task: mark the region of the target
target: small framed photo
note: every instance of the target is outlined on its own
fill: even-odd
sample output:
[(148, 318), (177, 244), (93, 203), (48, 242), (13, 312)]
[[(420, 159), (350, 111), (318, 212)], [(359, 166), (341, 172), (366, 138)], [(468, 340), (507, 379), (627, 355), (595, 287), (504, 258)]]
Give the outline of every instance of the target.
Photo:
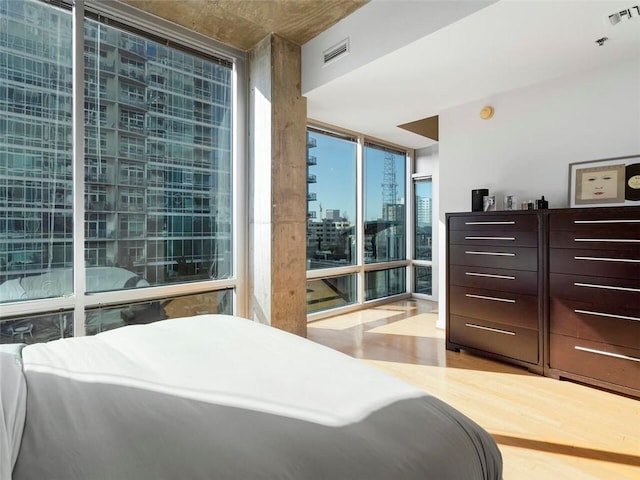
[(514, 195), (505, 195), (503, 204), (504, 206), (504, 210), (510, 211), (513, 210), (517, 210), (518, 208), (517, 201), (517, 197)]
[(483, 209), (485, 212), (488, 211), (495, 211), (496, 209), (496, 201), (495, 195), (490, 195), (492, 196), (483, 196)]
[(573, 163), (569, 164), (569, 206), (574, 207), (638, 205), (640, 192), (640, 178), (635, 179), (638, 174), (633, 175), (640, 167), (640, 155)]

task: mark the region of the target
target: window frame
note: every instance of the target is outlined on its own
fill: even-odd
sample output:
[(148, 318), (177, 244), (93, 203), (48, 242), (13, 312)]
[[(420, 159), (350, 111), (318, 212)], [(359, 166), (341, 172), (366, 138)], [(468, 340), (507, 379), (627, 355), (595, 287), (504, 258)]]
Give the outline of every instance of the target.
[[(409, 253), (411, 257), (411, 267), (410, 276), (408, 280), (408, 285), (412, 295), (417, 298), (433, 301), (437, 301), (437, 288), (433, 280), (437, 263), (437, 258), (438, 252), (436, 248), (437, 242), (435, 236), (437, 233), (437, 217), (435, 217), (436, 211), (434, 207), (434, 176), (431, 174), (417, 173), (412, 173), (410, 182), (411, 192), (411, 202), (413, 210), (411, 221), (411, 239), (411, 249)], [(431, 209), (432, 229), (432, 255), (430, 260), (415, 259), (415, 239), (417, 224), (417, 213), (415, 210), (415, 205), (416, 193), (415, 184), (422, 181), (430, 181), (432, 185)], [(431, 270), (432, 282), (432, 289), (431, 294), (425, 294), (416, 292), (415, 277), (417, 268), (427, 268), (428, 266)]]
[[(411, 219), (413, 215), (413, 208), (406, 199), (413, 194), (411, 179), (415, 153), (413, 149), (368, 136), (361, 133), (342, 128), (312, 119), (307, 119), (307, 132), (311, 129), (315, 131), (324, 131), (331, 135), (352, 137), (356, 139), (356, 221), (357, 237), (356, 242), (357, 260), (354, 265), (349, 265), (322, 269), (306, 270), (306, 281), (350, 275), (356, 275), (357, 298), (354, 303), (342, 307), (332, 308), (311, 313), (307, 313), (307, 321), (311, 322), (344, 313), (387, 303), (392, 301), (411, 297), (411, 278), (413, 274), (411, 266), (411, 254), (413, 230)], [(364, 186), (364, 151), (365, 145), (374, 145), (400, 152), (406, 152), (404, 176), (402, 180), (405, 186), (405, 259), (371, 263), (365, 263), (365, 256), (364, 213), (365, 209)], [(365, 276), (371, 272), (394, 269), (405, 268), (405, 292), (369, 300), (365, 300)]]
[[(209, 58), (213, 57), (223, 59), (231, 65), (231, 103), (232, 155), (231, 170), (232, 182), (230, 189), (232, 212), (232, 229), (231, 234), (233, 275), (224, 279), (162, 285), (135, 289), (85, 294), (86, 279), (84, 268), (74, 268), (73, 290), (75, 294), (60, 297), (1, 303), (0, 320), (65, 310), (74, 314), (74, 336), (84, 336), (85, 309), (179, 296), (229, 290), (233, 291), (233, 302), (232, 311), (236, 314), (246, 316), (248, 311), (246, 267), (247, 263), (246, 186), (245, 180), (247, 149), (246, 140), (246, 114), (248, 73), (246, 53), (120, 2), (102, 2), (98, 0), (87, 0), (83, 2), (39, 0), (45, 4), (52, 3), (71, 12), (73, 41), (71, 47), (73, 83), (74, 89), (72, 125), (73, 137), (72, 149), (73, 187), (76, 192), (73, 199), (73, 263), (77, 266), (84, 265), (86, 243), (84, 223), (85, 211), (85, 147), (84, 120), (85, 95), (84, 82), (85, 75), (84, 62), (84, 20), (89, 17), (109, 20), (152, 39), (163, 39), (163, 44)], [(97, 153), (96, 138), (93, 142)], [(18, 61), (26, 62), (24, 57)]]

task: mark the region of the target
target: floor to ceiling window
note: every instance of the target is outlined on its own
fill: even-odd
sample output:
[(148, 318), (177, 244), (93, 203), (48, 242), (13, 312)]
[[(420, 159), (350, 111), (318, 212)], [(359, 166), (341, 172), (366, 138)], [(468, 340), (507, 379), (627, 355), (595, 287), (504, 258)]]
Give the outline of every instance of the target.
[[(365, 262), (371, 264), (406, 260), (406, 209), (405, 204), (407, 152), (389, 148), (378, 144), (366, 142), (364, 148), (364, 242)], [(365, 276), (365, 301), (406, 292), (406, 267), (396, 267), (383, 270), (369, 270)]]
[[(73, 9), (69, 1), (55, 6), (36, 0), (0, 0), (0, 223), (0, 341), (44, 341), (75, 334), (94, 333), (131, 323), (142, 323), (182, 315), (233, 311), (234, 271), (234, 163), (233, 138), (235, 81), (233, 56), (227, 52), (221, 54), (204, 45), (201, 50), (166, 41), (174, 34), (150, 23), (148, 32), (109, 20), (103, 12), (87, 9), (82, 35), (78, 35), (84, 55), (84, 90), (73, 91), (74, 64)], [(73, 156), (74, 101), (84, 111), (84, 129), (74, 141), (84, 146), (83, 155)], [(84, 191), (82, 202), (73, 201), (75, 190)], [(73, 170), (85, 172), (82, 179), (74, 178)], [(178, 297), (171, 285), (181, 284)], [(74, 214), (85, 223), (74, 224)], [(125, 292), (137, 288), (136, 296)]]
[(336, 275), (335, 272), (342, 272), (341, 268), (357, 265), (357, 231), (356, 227), (357, 185), (357, 141), (355, 137), (310, 127), (307, 132), (307, 206), (307, 269), (314, 272), (310, 277), (307, 286), (307, 304), (309, 313), (352, 304), (357, 301), (357, 291), (355, 275)]
[(430, 178), (416, 178), (413, 183), (414, 187), (413, 191), (414, 195), (414, 232), (413, 273), (413, 292), (419, 294), (430, 296), (433, 294), (432, 287), (433, 234), (433, 210), (432, 179)]
[(307, 275), (307, 312), (311, 314), (405, 293), (407, 292), (406, 217), (405, 200), (408, 151), (368, 141), (361, 135), (341, 133), (310, 125), (307, 131), (308, 176)]

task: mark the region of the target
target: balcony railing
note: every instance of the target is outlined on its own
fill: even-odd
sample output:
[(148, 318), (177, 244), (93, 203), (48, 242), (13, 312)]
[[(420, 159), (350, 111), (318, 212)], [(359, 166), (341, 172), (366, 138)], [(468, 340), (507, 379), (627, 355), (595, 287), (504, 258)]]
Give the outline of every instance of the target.
[(132, 122), (120, 121), (118, 123), (120, 129), (126, 131), (126, 132), (143, 134), (145, 133), (145, 129), (143, 124), (137, 124)]
[(107, 179), (107, 174), (85, 174), (85, 180), (86, 182), (97, 183), (107, 183), (108, 177)]
[(134, 69), (120, 69), (119, 74), (128, 78), (137, 80), (138, 81), (143, 83), (145, 82), (145, 78), (144, 73), (142, 70)]
[(309, 174), (307, 178), (307, 183), (315, 183), (317, 182), (317, 178), (316, 175), (312, 174)]
[(91, 211), (112, 211), (112, 205), (107, 202), (98, 201), (94, 201), (92, 202), (88, 202), (86, 205), (86, 210)]
[(310, 148), (314, 148), (317, 146), (317, 142), (315, 138), (310, 136), (311, 135), (307, 134), (307, 147)]
[(317, 165), (317, 159), (316, 157), (312, 155), (308, 155), (307, 158), (307, 164), (308, 166), (312, 166)]
[(125, 94), (121, 94), (119, 97), (120, 101), (127, 104), (135, 106), (142, 109), (146, 109), (147, 108), (147, 104), (145, 100), (144, 99), (137, 96), (133, 96)]

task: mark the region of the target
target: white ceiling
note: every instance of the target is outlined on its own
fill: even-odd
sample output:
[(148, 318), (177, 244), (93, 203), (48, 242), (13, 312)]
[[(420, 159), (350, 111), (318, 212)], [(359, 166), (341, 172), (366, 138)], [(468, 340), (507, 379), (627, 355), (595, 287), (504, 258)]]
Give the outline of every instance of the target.
[[(380, 3), (391, 2), (408, 8), (395, 8), (408, 29), (425, 20), (411, 16), (411, 9), (432, 0), (374, 0), (303, 46), (303, 95), (308, 98), (308, 117), (411, 148), (421, 148), (433, 144), (432, 140), (399, 128), (398, 125), (437, 115), (449, 108), (474, 101), (490, 101), (496, 94), (583, 71), (606, 68), (610, 64), (624, 61), (640, 63), (640, 14), (633, 8), (634, 16), (613, 26), (606, 19), (611, 14), (640, 4), (640, 0), (500, 0), (453, 22), (449, 20), (442, 27), (361, 65), (353, 58), (349, 59), (353, 67), (306, 89), (304, 79), (316, 67), (304, 55), (314, 49), (323, 50), (332, 46), (331, 42), (347, 33), (351, 40), (352, 50), (346, 58), (361, 55), (355, 46), (367, 44), (363, 36), (370, 36), (371, 44), (380, 44), (381, 37), (397, 35), (398, 29), (367, 28), (362, 22), (371, 23), (371, 14)], [(596, 40), (605, 36), (610, 39), (602, 46), (597, 46)]]

